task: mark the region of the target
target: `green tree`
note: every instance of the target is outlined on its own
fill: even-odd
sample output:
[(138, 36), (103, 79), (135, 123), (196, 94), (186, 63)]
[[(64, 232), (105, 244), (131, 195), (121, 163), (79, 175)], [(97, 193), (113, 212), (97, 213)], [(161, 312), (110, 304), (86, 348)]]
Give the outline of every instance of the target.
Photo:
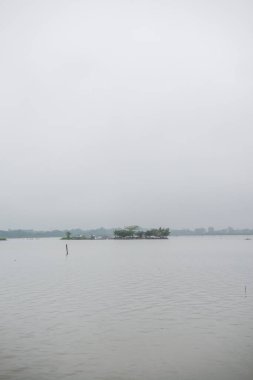
[(142, 230), (136, 232), (136, 236), (139, 238), (143, 238), (144, 236), (144, 231), (140, 231)]
[(66, 231), (65, 236), (66, 239), (70, 239), (71, 235), (72, 234), (68, 231)]
[(128, 230), (129, 237), (134, 237), (135, 234), (136, 236), (137, 231), (139, 227), (140, 226), (134, 225), (130, 226), (126, 226), (125, 229), (127, 232)]
[(130, 228), (126, 228), (124, 229), (120, 229), (114, 230), (114, 236), (117, 238), (129, 238), (134, 237), (135, 232), (134, 231), (134, 230)]

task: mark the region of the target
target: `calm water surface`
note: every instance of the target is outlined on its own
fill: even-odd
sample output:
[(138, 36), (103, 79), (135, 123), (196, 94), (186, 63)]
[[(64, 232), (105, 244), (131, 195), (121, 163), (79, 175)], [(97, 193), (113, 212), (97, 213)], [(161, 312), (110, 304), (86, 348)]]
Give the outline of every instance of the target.
[(65, 257), (65, 242), (57, 239), (23, 240), (15, 239), (0, 243), (0, 380), (52, 380), (56, 379), (93, 380), (253, 380), (253, 241), (241, 237), (204, 237), (172, 238), (160, 241), (68, 241), (69, 257)]

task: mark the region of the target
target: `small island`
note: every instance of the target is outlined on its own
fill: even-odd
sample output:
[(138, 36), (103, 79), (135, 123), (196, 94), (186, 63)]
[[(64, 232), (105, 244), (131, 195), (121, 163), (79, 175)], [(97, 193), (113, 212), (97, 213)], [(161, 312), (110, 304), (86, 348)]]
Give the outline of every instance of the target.
[(7, 239), (3, 237), (0, 237), (0, 241), (6, 241)]
[(60, 239), (63, 240), (109, 240), (132, 240), (136, 239), (140, 240), (149, 239), (168, 239), (170, 232), (169, 228), (161, 228), (163, 227), (157, 228), (147, 229), (143, 230), (138, 226), (134, 225), (132, 226), (128, 226), (124, 228), (121, 228), (113, 230), (113, 235), (104, 237), (98, 236), (100, 237), (90, 234), (91, 235), (86, 235), (72, 236), (71, 232), (67, 231), (65, 232), (65, 236)]

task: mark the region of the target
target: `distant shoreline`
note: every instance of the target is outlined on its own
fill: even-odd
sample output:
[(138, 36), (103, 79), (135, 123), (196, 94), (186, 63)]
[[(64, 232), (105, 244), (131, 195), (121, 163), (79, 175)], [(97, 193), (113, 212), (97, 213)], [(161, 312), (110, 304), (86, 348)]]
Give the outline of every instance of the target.
[[(253, 236), (253, 229), (234, 229), (230, 227), (224, 229), (216, 230), (212, 228), (205, 229), (201, 228), (193, 230), (187, 229), (170, 229), (170, 236), (174, 237), (181, 236), (210, 236)], [(14, 230), (0, 230), (0, 241), (4, 241), (8, 239), (17, 238), (27, 238), (31, 239), (42, 238), (48, 238), (53, 237), (58, 238), (62, 238), (66, 237), (66, 230), (53, 230), (47, 231), (27, 230), (18, 229)], [(77, 237), (79, 238), (75, 240), (81, 240), (80, 237), (86, 234), (86, 240), (91, 238), (88, 236), (93, 236), (97, 239), (110, 239), (114, 238), (114, 229), (110, 228), (99, 228), (95, 229), (86, 230), (78, 229), (69, 229), (72, 238)]]

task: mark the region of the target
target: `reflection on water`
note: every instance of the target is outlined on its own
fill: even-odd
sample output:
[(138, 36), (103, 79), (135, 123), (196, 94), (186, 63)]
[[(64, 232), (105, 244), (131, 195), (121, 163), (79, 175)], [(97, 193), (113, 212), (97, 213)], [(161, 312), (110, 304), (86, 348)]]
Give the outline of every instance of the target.
[(0, 243), (0, 380), (46, 380), (50, 379), (98, 380), (166, 380), (253, 380), (253, 275), (253, 241), (247, 241), (242, 237), (207, 238), (190, 237), (156, 241), (69, 241), (69, 255), (65, 257), (65, 243), (56, 239), (24, 240), (11, 240)]

